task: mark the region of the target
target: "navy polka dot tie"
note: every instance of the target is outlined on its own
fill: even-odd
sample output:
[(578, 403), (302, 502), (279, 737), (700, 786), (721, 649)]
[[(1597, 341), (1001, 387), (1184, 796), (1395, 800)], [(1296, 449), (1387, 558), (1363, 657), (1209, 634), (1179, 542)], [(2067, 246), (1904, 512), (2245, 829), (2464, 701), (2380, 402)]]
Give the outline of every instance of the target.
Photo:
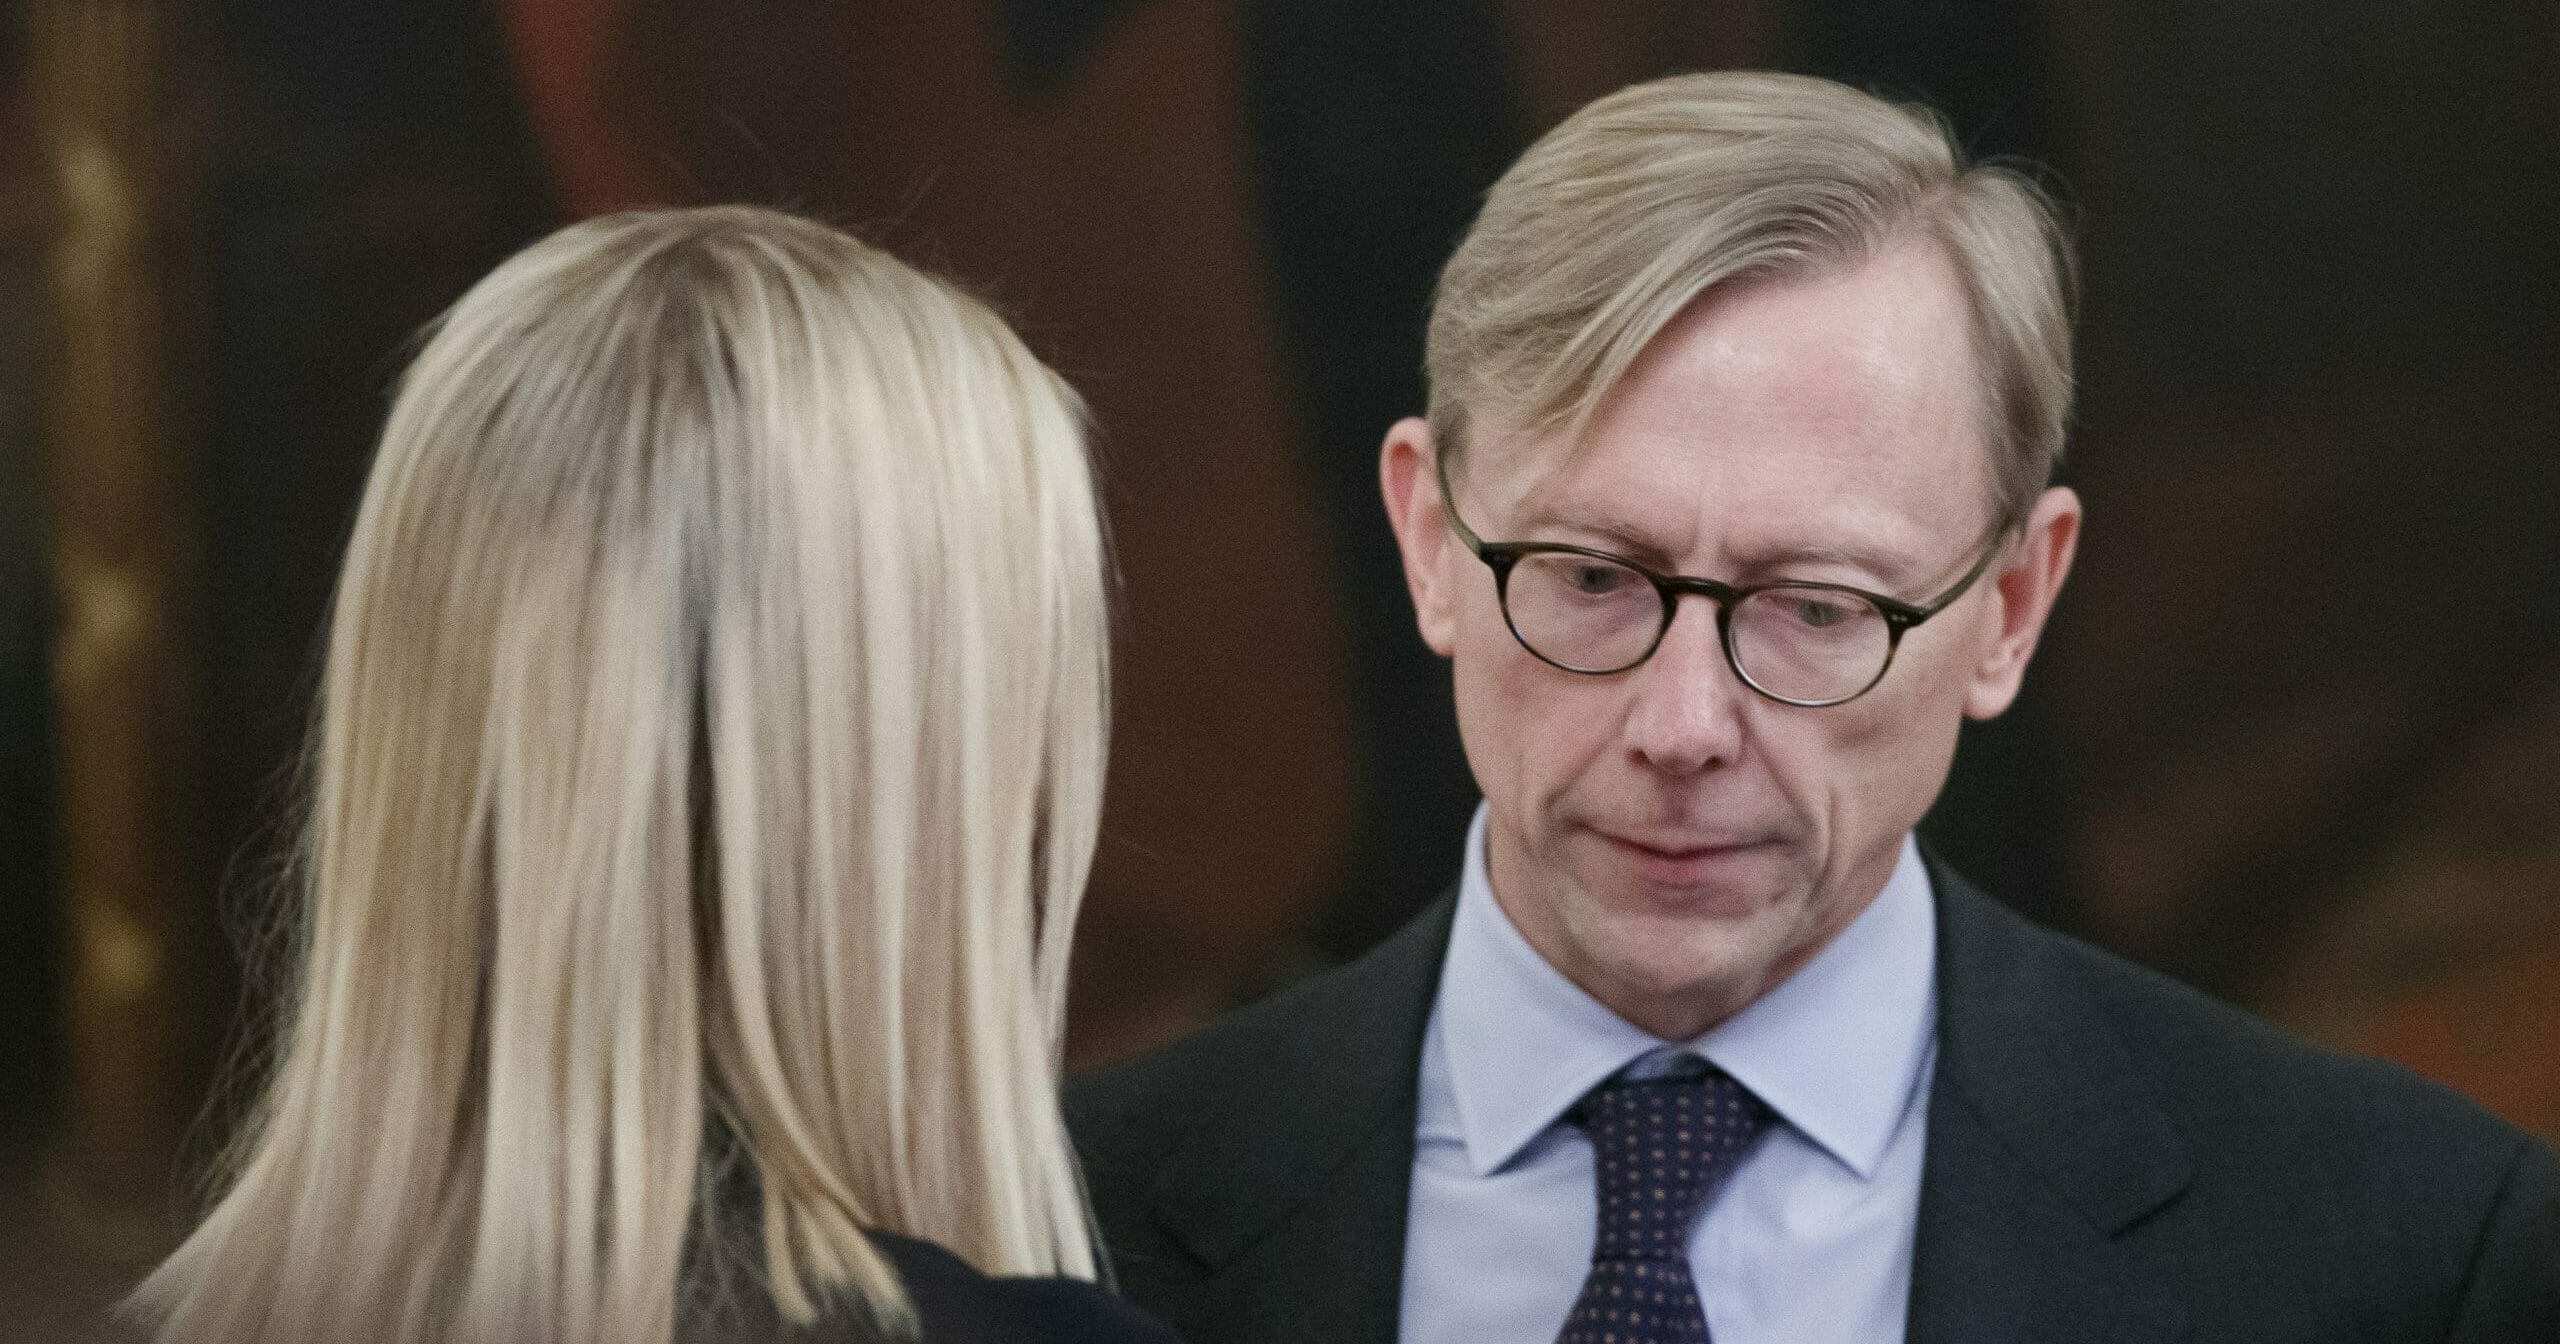
[(1595, 1149), (1599, 1218), (1592, 1267), (1557, 1344), (1705, 1344), (1710, 1338), (1687, 1253), (1688, 1232), (1699, 1209), (1767, 1125), (1771, 1113), (1747, 1089), (1720, 1070), (1685, 1056), (1686, 1073), (1644, 1080), (1612, 1079), (1588, 1093), (1571, 1117), (1589, 1133)]

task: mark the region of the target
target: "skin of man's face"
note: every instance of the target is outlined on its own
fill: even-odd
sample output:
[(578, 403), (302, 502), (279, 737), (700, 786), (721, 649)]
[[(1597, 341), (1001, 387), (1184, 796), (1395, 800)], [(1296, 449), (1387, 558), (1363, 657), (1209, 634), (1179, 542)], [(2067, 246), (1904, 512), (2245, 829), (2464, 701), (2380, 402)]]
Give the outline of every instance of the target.
[[(1905, 637), (1886, 677), (1863, 697), (1825, 709), (1779, 705), (1744, 686), (1724, 660), (1712, 602), (1687, 597), (1655, 655), (1633, 670), (1599, 677), (1566, 672), (1536, 660), (1507, 631), (1492, 574), (1446, 527), (1428, 423), (1409, 418), (1387, 434), (1381, 479), (1426, 643), (1452, 661), (1460, 735), (1489, 810), (1489, 877), (1504, 912), (1548, 962), (1619, 1015), (1665, 1039), (1690, 1039), (1750, 1004), (1801, 966), (1873, 901), (1949, 771), (1961, 719), (1993, 717), (2010, 704), (2074, 552), (2081, 508), (2068, 489), (2049, 488), (1969, 593)], [(1933, 599), (1969, 567), (1991, 517), (1990, 463), (1968, 309), (1957, 273), (1939, 246), (1915, 237), (1822, 273), (1720, 286), (1694, 303), (1649, 345), (1572, 446), (1533, 441), (1480, 412), (1451, 482), (1459, 515), (1486, 541), (1554, 541), (1607, 549), (1660, 571), (1746, 583), (1784, 577), (1836, 581), (1912, 602)]]

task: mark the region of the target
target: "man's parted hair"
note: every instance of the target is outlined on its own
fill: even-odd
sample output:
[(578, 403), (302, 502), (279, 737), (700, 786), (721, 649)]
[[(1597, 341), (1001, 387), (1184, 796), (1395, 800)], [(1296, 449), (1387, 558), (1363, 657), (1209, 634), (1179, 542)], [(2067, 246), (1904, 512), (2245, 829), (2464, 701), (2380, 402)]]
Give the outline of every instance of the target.
[(1905, 237), (1929, 238), (1945, 249), (1968, 293), (1992, 439), (1994, 505), (2003, 520), (2019, 520), (2048, 481), (2061, 450), (2071, 403), (2073, 270), (2070, 247), (2051, 202), (2031, 179), (2006, 166), (1967, 165), (1944, 124), (1924, 108), (1895, 104), (1826, 80), (1779, 73), (1731, 71), (1672, 76), (1630, 87), (1589, 104), (1538, 141), (1500, 180), (1441, 276), (1428, 331), (1429, 416), (1444, 454), (1461, 454), (1470, 420), (1490, 415), (1514, 429), (1576, 440), (1601, 401), (1656, 335), (1700, 295), (1730, 279), (1783, 278), (1856, 262)]

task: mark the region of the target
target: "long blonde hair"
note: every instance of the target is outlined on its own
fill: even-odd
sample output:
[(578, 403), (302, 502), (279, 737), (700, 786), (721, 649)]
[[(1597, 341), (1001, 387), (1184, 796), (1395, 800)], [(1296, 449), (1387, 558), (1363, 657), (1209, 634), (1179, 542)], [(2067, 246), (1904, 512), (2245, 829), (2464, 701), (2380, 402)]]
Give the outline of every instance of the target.
[(258, 1109), (210, 1215), (136, 1293), (131, 1307), (170, 1341), (668, 1340), (677, 1329), (689, 1237), (700, 1237), (710, 1133), (733, 1135), (761, 1190), (762, 1275), (783, 1318), (804, 1323), (841, 1296), (893, 1330), (913, 1323), (898, 1282), (862, 1227), (933, 1239), (990, 1273), (1095, 1274), (1089, 1219), (1056, 1107), (1068, 941), (1098, 827), (1106, 723), (1105, 560), (1078, 402), (986, 307), (833, 229), (756, 208), (725, 207), (616, 215), (570, 226), (499, 266), (444, 317), (401, 382), (362, 503), (334, 607), (299, 855), (299, 978)]

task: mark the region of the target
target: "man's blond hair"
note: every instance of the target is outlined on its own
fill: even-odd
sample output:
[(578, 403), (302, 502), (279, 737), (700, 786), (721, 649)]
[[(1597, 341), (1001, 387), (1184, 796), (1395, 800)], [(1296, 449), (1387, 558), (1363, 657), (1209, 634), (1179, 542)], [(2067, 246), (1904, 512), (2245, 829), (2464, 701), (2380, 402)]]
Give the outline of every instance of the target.
[(2062, 446), (2072, 393), (2070, 246), (2049, 199), (2028, 176), (1999, 165), (1967, 165), (1944, 124), (1924, 108), (1895, 104), (1826, 80), (1778, 73), (1730, 71), (1676, 76), (1633, 86), (1591, 103), (1539, 140), (1498, 182), (1440, 279), (1428, 333), (1429, 415), (1445, 455), (1462, 453), (1469, 421), (1491, 416), (1517, 431), (1577, 438), (1597, 406), (1656, 335), (1700, 295), (1729, 280), (1795, 276), (1858, 261), (1903, 238), (1928, 238), (1944, 249), (1967, 290), (1991, 436), (1993, 506), (2006, 521), (2021, 518), (2050, 478)]

